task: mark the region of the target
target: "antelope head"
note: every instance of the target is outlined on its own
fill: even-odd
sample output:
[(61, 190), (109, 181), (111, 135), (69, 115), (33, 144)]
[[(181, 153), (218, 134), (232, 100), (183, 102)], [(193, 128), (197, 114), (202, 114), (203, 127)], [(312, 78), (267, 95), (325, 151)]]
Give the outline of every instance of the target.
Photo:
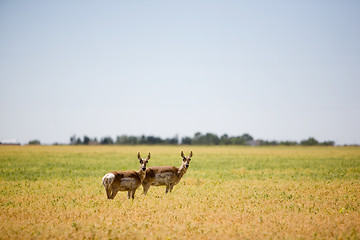
[(141, 158), (140, 153), (139, 151), (138, 154), (138, 158), (140, 162), (140, 167), (144, 172), (146, 169), (146, 163), (147, 165), (149, 158), (150, 160), (150, 152), (147, 157), (148, 158), (143, 159)]
[(192, 151), (191, 151), (189, 156), (185, 156), (182, 150), (181, 152), (181, 156), (183, 159), (183, 165), (185, 168), (186, 169), (188, 168), (191, 160), (192, 155)]

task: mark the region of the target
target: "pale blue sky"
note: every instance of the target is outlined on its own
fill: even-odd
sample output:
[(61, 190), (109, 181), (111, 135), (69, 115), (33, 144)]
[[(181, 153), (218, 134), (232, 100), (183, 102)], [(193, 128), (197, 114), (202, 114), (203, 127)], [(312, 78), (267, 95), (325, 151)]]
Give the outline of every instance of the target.
[(8, 1), (0, 0), (0, 140), (16, 139), (24, 144), (33, 139), (38, 139), (43, 143), (68, 143), (71, 135), (97, 137), (127, 135), (154, 135), (164, 137), (181, 136), (192, 136), (196, 132), (236, 135), (248, 133), (257, 139), (274, 140), (302, 140), (311, 136), (321, 141), (334, 140), (338, 144), (360, 143), (360, 1), (318, 0), (314, 1), (100, 1)]

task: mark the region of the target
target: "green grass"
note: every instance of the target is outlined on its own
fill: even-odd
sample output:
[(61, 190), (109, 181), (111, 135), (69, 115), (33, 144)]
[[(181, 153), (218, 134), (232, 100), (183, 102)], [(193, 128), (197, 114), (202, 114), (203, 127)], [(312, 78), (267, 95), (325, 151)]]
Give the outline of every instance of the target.
[[(98, 239), (281, 239), (360, 239), (360, 148), (352, 147), (259, 147), (207, 146), (0, 146), (0, 239), (62, 238), (67, 239), (91, 238)], [(107, 172), (115, 170), (136, 170), (140, 167), (136, 155), (139, 150), (145, 157), (149, 151), (152, 154), (148, 166), (163, 165), (181, 166), (180, 150), (187, 154), (191, 149), (194, 153), (189, 170), (171, 194), (165, 195), (165, 187), (151, 187), (147, 196), (142, 195), (142, 186), (138, 189), (134, 201), (128, 200), (125, 192), (119, 192), (113, 201), (107, 200), (105, 192), (101, 184), (101, 179)]]

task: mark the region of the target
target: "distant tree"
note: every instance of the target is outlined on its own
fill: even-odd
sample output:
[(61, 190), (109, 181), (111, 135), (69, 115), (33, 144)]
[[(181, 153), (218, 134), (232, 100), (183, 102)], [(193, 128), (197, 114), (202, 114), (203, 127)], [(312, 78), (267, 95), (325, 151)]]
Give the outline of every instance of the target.
[(164, 144), (171, 145), (175, 145), (179, 144), (179, 138), (177, 135), (172, 138), (167, 138), (164, 140), (163, 141)]
[(196, 132), (192, 140), (192, 144), (201, 144), (201, 140), (203, 136), (200, 132)]
[(147, 137), (144, 135), (142, 135), (138, 140), (139, 144), (147, 144)]
[(335, 142), (333, 141), (323, 141), (325, 142), (321, 142), (320, 145), (327, 146), (334, 146), (335, 144)]
[(311, 146), (318, 145), (319, 143), (315, 138), (311, 137), (306, 140), (301, 141), (300, 144), (306, 146)]
[(299, 144), (295, 141), (282, 141), (278, 144), (282, 145), (287, 146), (293, 146)]
[[(262, 140), (258, 140), (254, 141), (254, 139), (251, 135), (246, 133), (240, 136), (233, 136), (229, 137), (227, 134), (223, 134), (220, 138), (215, 134), (210, 133), (206, 133), (205, 135), (200, 132), (196, 132), (193, 138), (189, 137), (183, 137), (181, 140), (181, 144), (208, 145), (250, 145), (254, 146), (261, 145), (284, 145), (286, 146), (297, 145), (300, 143), (293, 141), (283, 141), (279, 142), (274, 140), (272, 141)], [(153, 145), (158, 144), (167, 144), (174, 145), (179, 144), (179, 137), (177, 136), (170, 138), (162, 139), (161, 137), (153, 136), (148, 136), (144, 135), (140, 136), (132, 136), (122, 135), (116, 137), (115, 144), (125, 144), (129, 145), (142, 144), (149, 144)], [(74, 135), (70, 137), (70, 144), (74, 145), (85, 144), (94, 145), (99, 143), (95, 137), (94, 140), (85, 135), (82, 140)], [(336, 142), (330, 141), (318, 142), (315, 138), (311, 137), (306, 140), (301, 141), (300, 144), (306, 146), (318, 145), (329, 146), (334, 146)], [(113, 138), (109, 137), (104, 137), (100, 139), (100, 144), (114, 144)]]
[(246, 143), (242, 137), (238, 136), (236, 137), (230, 137), (229, 139), (229, 143), (233, 145), (245, 145), (245, 143)]
[(116, 144), (121, 144), (119, 145), (124, 144), (129, 144), (127, 143), (128, 141), (128, 137), (125, 135), (120, 135), (122, 136), (117, 136), (116, 139)]
[(220, 145), (226, 145), (230, 144), (230, 140), (227, 134), (225, 134), (221, 136), (220, 139)]
[(133, 145), (138, 144), (138, 138), (134, 136), (129, 136), (128, 139), (127, 144), (132, 144)]
[(133, 145), (138, 144), (138, 138), (134, 136), (120, 135), (122, 136), (117, 136), (116, 140), (116, 144), (125, 145)]
[(81, 139), (79, 138), (78, 137), (75, 144), (77, 145), (81, 145), (82, 143)]
[(203, 135), (199, 132), (197, 132), (194, 134), (194, 138), (197, 138), (202, 136)]
[(192, 142), (193, 144), (198, 145), (219, 145), (220, 141), (220, 140), (217, 135), (210, 133), (205, 134), (205, 135), (200, 134), (196, 133), (194, 138)]
[(183, 137), (181, 140), (181, 144), (186, 145), (191, 145), (192, 143), (192, 138), (190, 137)]
[(145, 137), (146, 141), (145, 139), (145, 144), (149, 144), (153, 145), (154, 144), (162, 144), (163, 142), (163, 140), (159, 137), (151, 136)]
[(31, 140), (31, 142), (30, 140), (28, 144), (31, 145), (40, 145), (41, 144), (39, 140)]
[(70, 137), (70, 143), (71, 145), (75, 145), (76, 143), (76, 135), (74, 135)]
[(241, 136), (241, 137), (245, 143), (249, 142), (254, 140), (252, 136), (246, 133)]
[(83, 144), (88, 145), (89, 145), (91, 139), (87, 136), (84, 136), (83, 139)]
[(279, 142), (278, 142), (274, 140), (270, 141), (264, 140), (259, 140), (260, 144), (260, 145), (265, 146), (274, 146), (279, 145)]
[(100, 144), (107, 145), (115, 144), (114, 143), (114, 142), (112, 138), (108, 136), (109, 137), (105, 137), (101, 139)]
[(220, 140), (218, 136), (214, 134), (209, 133), (208, 132), (205, 136), (209, 145), (218, 145), (220, 144)]
[(98, 145), (99, 143), (96, 137), (94, 139), (90, 140), (89, 144), (92, 145)]

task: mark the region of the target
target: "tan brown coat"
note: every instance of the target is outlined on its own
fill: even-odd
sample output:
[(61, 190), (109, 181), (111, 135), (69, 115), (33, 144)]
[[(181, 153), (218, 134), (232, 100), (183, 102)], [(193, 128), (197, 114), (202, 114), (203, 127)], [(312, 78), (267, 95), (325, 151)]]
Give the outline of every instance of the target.
[(140, 153), (138, 153), (138, 158), (140, 161), (140, 169), (137, 171), (113, 171), (107, 174), (102, 178), (102, 182), (104, 187), (106, 191), (107, 197), (109, 199), (113, 199), (116, 195), (118, 191), (128, 191), (128, 198), (134, 199), (134, 196), (137, 189), (141, 184), (145, 177), (146, 173), (146, 165), (150, 157), (150, 152), (146, 159), (142, 159), (140, 156)]
[(148, 189), (152, 186), (166, 186), (166, 193), (171, 192), (174, 186), (178, 184), (183, 176), (186, 172), (189, 166), (190, 160), (191, 162), (192, 153), (191, 151), (189, 156), (184, 156), (183, 151), (181, 151), (181, 156), (183, 159), (183, 163), (179, 168), (172, 166), (158, 166), (150, 167), (146, 169), (146, 175), (142, 183), (144, 194), (147, 194)]

